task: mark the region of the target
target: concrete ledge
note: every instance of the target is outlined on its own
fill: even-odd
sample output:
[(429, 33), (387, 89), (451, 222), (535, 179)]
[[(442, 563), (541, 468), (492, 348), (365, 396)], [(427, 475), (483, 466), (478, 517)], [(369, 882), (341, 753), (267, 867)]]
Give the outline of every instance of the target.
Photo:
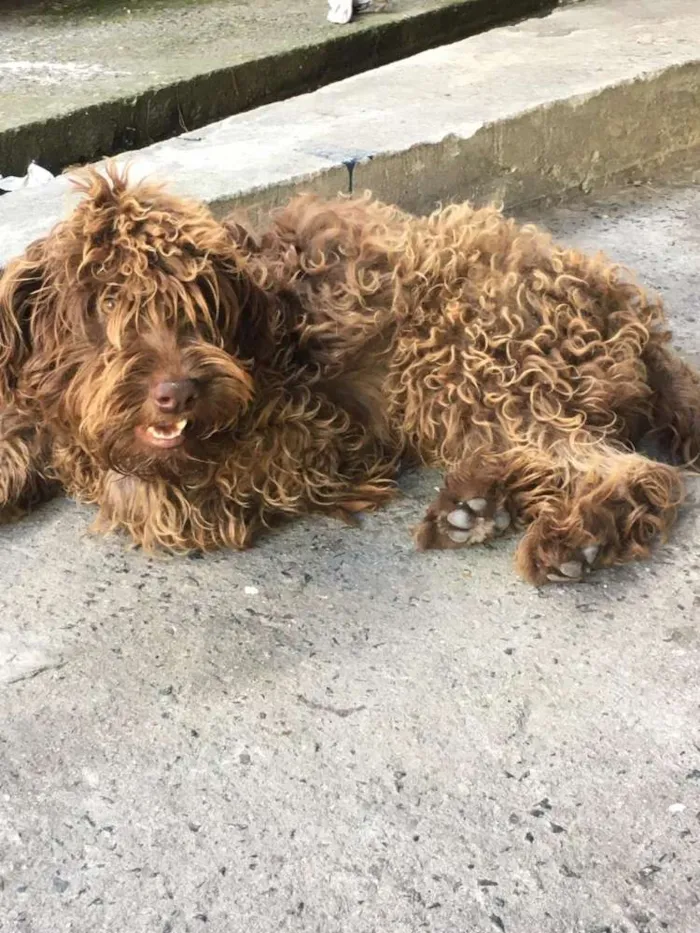
[(511, 118), (485, 125), (470, 137), (449, 136), (437, 144), (421, 144), (399, 153), (381, 154), (356, 166), (353, 179), (355, 189), (370, 189), (385, 200), (397, 203), (416, 213), (430, 212), (438, 202), (467, 199), (477, 202), (501, 201), (510, 209), (547, 198), (557, 198), (577, 189), (586, 193), (617, 180), (638, 181), (672, 165), (700, 164), (700, 60), (640, 77), (588, 96), (577, 96), (527, 111)]
[[(277, 103), (121, 157), (132, 164), (134, 177), (153, 175), (167, 179), (175, 190), (207, 201), (219, 213), (235, 205), (271, 205), (300, 189), (312, 189), (324, 194), (366, 188), (411, 210), (428, 211), (438, 200), (499, 198), (512, 205), (581, 187), (585, 190), (628, 172), (637, 176), (670, 161), (700, 158), (700, 11), (679, 0), (660, 0), (651, 11), (632, 0), (612, 0), (562, 7), (549, 17), (498, 29), (347, 80), (293, 100)], [(69, 207), (65, 177), (40, 188), (0, 197), (0, 263), (23, 249), (29, 241), (47, 230)]]
[[(284, 99), (518, 18), (552, 9), (558, 0), (438, 0), (431, 4), (410, 2), (406, 11), (362, 17), (348, 27), (338, 28), (325, 23), (325, 2), (313, 3), (312, 20), (297, 28), (290, 42), (274, 10), (256, 17), (215, 54), (197, 32), (188, 37), (193, 49), (183, 56), (176, 14), (181, 14), (181, 6), (176, 7), (170, 24), (168, 6), (159, 12), (164, 31), (173, 30), (173, 58), (180, 66), (165, 66), (138, 35), (139, 10), (125, 23), (126, 36), (113, 27), (87, 57), (74, 47), (80, 38), (71, 19), (63, 32), (57, 29), (50, 53), (53, 60), (63, 48), (66, 61), (42, 62), (36, 65), (73, 67), (73, 80), (63, 88), (35, 83), (30, 107), (0, 68), (0, 174), (23, 174), (31, 159), (55, 172), (70, 164), (98, 159), (173, 136), (272, 101)], [(136, 50), (111, 71), (102, 64), (112, 54), (110, 44), (135, 42)], [(214, 28), (219, 10), (207, 11), (208, 3), (196, 13), (195, 30), (205, 16), (208, 28)], [(23, 31), (13, 38), (10, 23), (6, 53), (14, 56), (22, 45)], [(221, 18), (220, 31), (232, 25)], [(292, 16), (297, 16), (296, 3), (290, 3)], [(105, 72), (109, 80), (95, 80)], [(43, 44), (37, 54), (47, 55)], [(27, 111), (38, 115), (28, 120)], [(268, 54), (258, 49), (273, 48)], [(4, 44), (0, 36), (0, 56)]]

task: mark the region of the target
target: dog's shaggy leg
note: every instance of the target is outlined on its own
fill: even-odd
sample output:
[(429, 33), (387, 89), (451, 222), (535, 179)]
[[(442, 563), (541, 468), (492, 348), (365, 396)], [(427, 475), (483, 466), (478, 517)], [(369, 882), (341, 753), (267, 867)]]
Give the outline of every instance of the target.
[(700, 373), (684, 361), (667, 347), (653, 344), (646, 348), (644, 360), (647, 367), (649, 384), (654, 391), (654, 402), (652, 428), (663, 447), (668, 448), (674, 459), (700, 472)]
[(0, 415), (0, 523), (5, 523), (16, 519), (27, 513), (32, 507), (55, 493), (57, 486), (46, 477), (47, 457), (46, 444), (29, 420), (13, 411), (8, 411)]
[(328, 508), (324, 508), (320, 511), (325, 511), (330, 517), (338, 519), (348, 525), (357, 525), (358, 521), (357, 517), (359, 513), (375, 511), (392, 501), (397, 496), (397, 489), (393, 482), (373, 483), (355, 485), (341, 492), (342, 499)]
[(557, 495), (534, 489), (517, 497), (533, 520), (516, 553), (516, 566), (523, 577), (534, 583), (577, 581), (583, 578), (590, 569), (624, 563), (648, 556), (655, 539), (666, 535), (675, 519), (677, 508), (683, 500), (683, 486), (680, 473), (676, 468), (647, 459), (641, 455), (610, 450), (608, 454), (568, 473), (568, 480)]
[(204, 552), (226, 547), (239, 550), (249, 547), (255, 534), (262, 526), (259, 516), (248, 512), (234, 502), (226, 500), (217, 495), (215, 488), (194, 493), (189, 493), (160, 479), (146, 480), (109, 471), (104, 477), (95, 499), (101, 508), (92, 530), (101, 533), (120, 531), (126, 533), (135, 545), (150, 553), (162, 549), (175, 553)]

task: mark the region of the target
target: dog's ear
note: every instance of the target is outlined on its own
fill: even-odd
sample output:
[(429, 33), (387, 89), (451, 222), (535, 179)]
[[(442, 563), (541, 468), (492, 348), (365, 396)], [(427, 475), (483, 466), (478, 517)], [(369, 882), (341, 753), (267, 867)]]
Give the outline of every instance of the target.
[(258, 259), (259, 244), (248, 226), (228, 218), (223, 224), (227, 240), (226, 254), (220, 266), (220, 270), (234, 293), (237, 306), (235, 339), (241, 357), (263, 363), (271, 361), (278, 347), (283, 314), (283, 308), (279, 298), (271, 289), (263, 287), (267, 284), (267, 270), (264, 263)]
[(31, 321), (37, 294), (42, 287), (45, 271), (45, 240), (41, 239), (30, 245), (24, 256), (10, 261), (5, 269), (0, 271), (0, 402), (8, 404), (16, 384), (21, 368), (31, 352)]
[(243, 271), (239, 271), (235, 285), (239, 307), (239, 311), (235, 339), (241, 357), (261, 363), (271, 362), (278, 345), (279, 314), (280, 310), (273, 298), (267, 294)]

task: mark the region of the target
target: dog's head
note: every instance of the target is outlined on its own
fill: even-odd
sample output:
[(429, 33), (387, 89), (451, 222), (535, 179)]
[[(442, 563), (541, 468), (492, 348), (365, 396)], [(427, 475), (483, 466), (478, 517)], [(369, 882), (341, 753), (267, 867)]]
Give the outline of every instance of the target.
[(246, 274), (230, 233), (202, 206), (170, 195), (153, 185), (132, 186), (112, 168), (103, 176), (91, 170), (76, 181), (85, 196), (71, 216), (7, 267), (0, 282), (0, 401), (31, 405), (46, 422), (76, 441), (103, 466), (130, 473), (169, 471), (184, 473), (198, 463), (216, 460), (253, 396), (252, 366), (259, 355), (270, 351), (266, 298)]

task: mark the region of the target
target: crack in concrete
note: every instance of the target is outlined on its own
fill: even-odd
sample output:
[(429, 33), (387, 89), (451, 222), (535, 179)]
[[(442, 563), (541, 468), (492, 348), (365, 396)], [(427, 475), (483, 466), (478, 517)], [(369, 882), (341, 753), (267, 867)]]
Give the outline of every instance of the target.
[(14, 684), (33, 679), (40, 675), (49, 671), (58, 670), (66, 666), (67, 662), (61, 661), (55, 664), (46, 664), (14, 676), (6, 680), (4, 684)]
[(329, 712), (341, 718), (346, 718), (355, 713), (362, 711), (366, 709), (366, 705), (360, 705), (355, 707), (345, 708), (339, 708), (329, 705), (321, 704), (307, 698), (303, 694), (298, 694), (297, 698), (300, 703), (308, 708), (319, 711)]

